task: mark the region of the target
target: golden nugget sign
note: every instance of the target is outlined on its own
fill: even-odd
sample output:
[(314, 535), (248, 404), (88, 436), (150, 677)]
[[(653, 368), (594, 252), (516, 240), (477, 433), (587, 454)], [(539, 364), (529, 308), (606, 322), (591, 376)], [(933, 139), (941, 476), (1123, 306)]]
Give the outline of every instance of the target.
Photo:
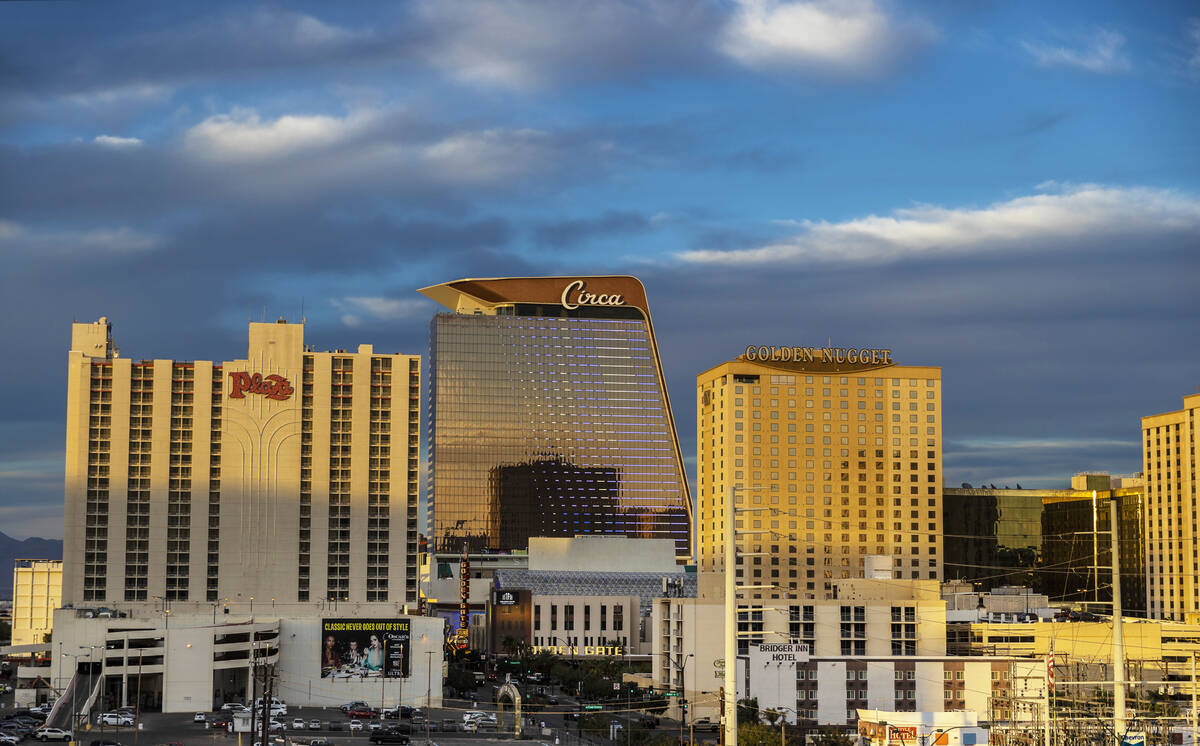
[[(624, 297), (619, 294), (597, 294), (586, 291), (586, 283), (582, 280), (575, 280), (567, 285), (561, 293), (561, 304), (568, 309), (575, 309), (582, 305), (597, 306), (621, 306), (625, 305)], [(574, 298), (571, 293), (575, 293)]]
[(748, 361), (771, 362), (814, 362), (834, 364), (892, 365), (891, 349), (849, 348), (825, 348), (758, 346), (747, 346), (743, 358)]
[(530, 646), (533, 654), (544, 652), (556, 655), (565, 655), (576, 656), (580, 655), (591, 656), (625, 656), (625, 648), (621, 646), (585, 646), (581, 648), (576, 646)]

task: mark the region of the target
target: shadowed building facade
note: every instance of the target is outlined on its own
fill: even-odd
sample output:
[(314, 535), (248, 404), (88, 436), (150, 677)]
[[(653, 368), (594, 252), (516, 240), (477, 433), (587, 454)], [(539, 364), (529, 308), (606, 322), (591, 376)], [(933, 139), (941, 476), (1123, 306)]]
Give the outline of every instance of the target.
[(454, 312), (437, 314), (431, 322), (429, 499), (432, 543), (442, 551), (525, 550), (530, 536), (615, 535), (673, 539), (681, 556), (690, 555), (691, 503), (643, 286), (633, 277), (463, 279), (420, 290)]

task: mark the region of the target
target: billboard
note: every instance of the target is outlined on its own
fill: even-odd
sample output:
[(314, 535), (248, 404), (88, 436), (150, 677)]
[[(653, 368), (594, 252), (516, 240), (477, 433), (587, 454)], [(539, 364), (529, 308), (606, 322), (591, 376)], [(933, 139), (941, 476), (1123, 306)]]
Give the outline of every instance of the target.
[(406, 619), (324, 619), (322, 623), (321, 650), (321, 677), (338, 679), (361, 678), (393, 678), (408, 677), (410, 673), (410, 622)]

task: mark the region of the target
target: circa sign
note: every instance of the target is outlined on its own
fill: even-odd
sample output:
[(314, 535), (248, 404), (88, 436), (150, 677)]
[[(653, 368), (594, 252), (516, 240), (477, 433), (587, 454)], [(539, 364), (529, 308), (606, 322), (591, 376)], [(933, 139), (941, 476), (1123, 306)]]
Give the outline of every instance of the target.
[(890, 365), (894, 363), (890, 349), (850, 348), (828, 348), (759, 346), (750, 345), (745, 349), (744, 358), (748, 361), (775, 362), (818, 362), (828, 364)]
[[(625, 306), (624, 296), (617, 294), (597, 294), (586, 291), (586, 283), (582, 280), (575, 280), (567, 285), (561, 293), (561, 304), (568, 309), (575, 309), (583, 305), (596, 306)], [(576, 293), (572, 299), (572, 292)]]
[(244, 398), (245, 393), (262, 395), (269, 399), (280, 401), (288, 399), (294, 391), (289, 381), (281, 376), (274, 374), (269, 375), (264, 378), (260, 373), (230, 372), (231, 390), (228, 398)]

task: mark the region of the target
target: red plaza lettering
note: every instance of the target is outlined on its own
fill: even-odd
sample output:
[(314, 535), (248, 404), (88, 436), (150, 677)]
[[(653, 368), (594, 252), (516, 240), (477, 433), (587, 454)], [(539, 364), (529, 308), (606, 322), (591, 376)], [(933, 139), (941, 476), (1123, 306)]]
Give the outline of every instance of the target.
[(229, 398), (244, 398), (245, 393), (257, 394), (262, 395), (269, 399), (282, 401), (288, 399), (293, 392), (293, 388), (287, 378), (274, 374), (264, 377), (259, 373), (231, 372), (230, 377), (232, 389), (229, 394)]

